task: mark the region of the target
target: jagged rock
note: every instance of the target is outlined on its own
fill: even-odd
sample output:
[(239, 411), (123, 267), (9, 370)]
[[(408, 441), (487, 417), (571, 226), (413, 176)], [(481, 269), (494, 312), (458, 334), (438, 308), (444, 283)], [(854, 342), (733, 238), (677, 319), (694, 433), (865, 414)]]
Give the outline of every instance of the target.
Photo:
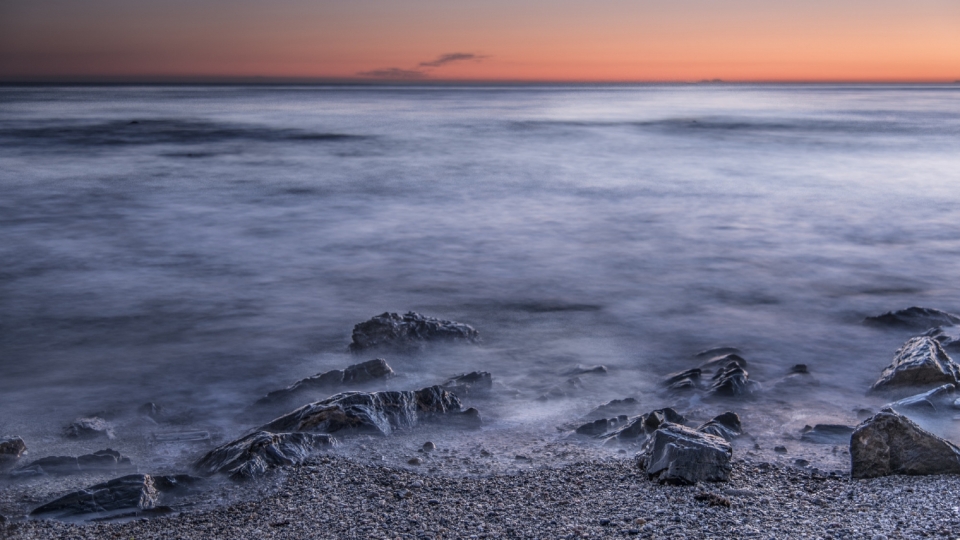
[(31, 516), (59, 519), (81, 517), (85, 519), (111, 519), (135, 516), (171, 510), (161, 505), (161, 493), (177, 491), (192, 481), (188, 475), (154, 476), (143, 474), (134, 474), (118, 478), (71, 493), (41, 506), (30, 512)]
[(595, 408), (582, 419), (595, 419), (613, 417), (624, 415), (631, 416), (636, 413), (639, 406), (639, 401), (635, 398), (630, 397), (628, 398), (612, 400)]
[(600, 374), (604, 375), (608, 373), (608, 369), (604, 365), (587, 366), (579, 364), (574, 367), (562, 373), (563, 376), (575, 376), (587, 374)]
[(851, 474), (855, 478), (870, 478), (895, 474), (914, 475), (947, 474), (960, 474), (960, 448), (953, 444), (924, 430), (904, 416), (890, 409), (884, 409), (880, 413), (860, 424), (851, 436), (850, 449), (852, 468)]
[(704, 433), (720, 437), (730, 442), (742, 434), (742, 428), (740, 418), (736, 413), (730, 412), (726, 412), (716, 417), (697, 428), (698, 432)]
[(864, 324), (872, 326), (902, 328), (924, 330), (939, 326), (946, 326), (960, 324), (960, 316), (935, 309), (919, 307), (911, 307), (906, 309), (885, 313), (881, 315), (864, 318)]
[(960, 366), (954, 363), (937, 341), (928, 337), (922, 336), (909, 339), (896, 353), (892, 364), (884, 369), (878, 381), (872, 386), (871, 390), (881, 390), (904, 386), (912, 386), (947, 383), (956, 384), (960, 383)]
[(84, 418), (79, 418), (64, 429), (64, 435), (71, 438), (85, 438), (106, 437), (111, 440), (115, 438), (112, 425), (100, 417), (86, 417)]
[(734, 363), (743, 368), (747, 368), (747, 361), (739, 355), (734, 353), (724, 355), (712, 358), (700, 365), (699, 368), (706, 373), (718, 369), (725, 369), (730, 363)]
[(653, 411), (649, 413), (628, 419), (626, 423), (621, 427), (610, 433), (602, 436), (607, 440), (628, 441), (632, 441), (642, 437), (644, 439), (665, 423), (672, 423), (681, 424), (686, 421), (684, 417), (671, 408), (666, 408)]
[(26, 446), (23, 440), (18, 436), (14, 436), (0, 439), (0, 472), (13, 467), (16, 462), (23, 454), (26, 450)]
[(194, 466), (198, 472), (207, 476), (219, 473), (225, 473), (236, 479), (250, 478), (262, 475), (270, 468), (300, 464), (319, 448), (335, 445), (337, 440), (326, 434), (298, 433), (271, 433), (263, 430), (252, 434), (218, 447), (201, 457)]
[(755, 392), (759, 387), (758, 383), (749, 380), (749, 374), (740, 364), (735, 361), (731, 361), (724, 367), (717, 372), (712, 378), (712, 383), (707, 393), (712, 396), (735, 397), (740, 397), (747, 396)]
[(439, 341), (450, 342), (480, 343), (479, 333), (469, 325), (425, 316), (415, 312), (409, 312), (402, 316), (395, 313), (386, 312), (367, 321), (355, 325), (352, 334), (351, 351), (357, 353), (373, 348), (385, 348), (404, 351), (420, 350), (426, 343)]
[(442, 415), (460, 420), (469, 425), (475, 425), (479, 420), (479, 414), (475, 409), (461, 412), (462, 404), (456, 396), (438, 385), (415, 391), (353, 392), (341, 393), (324, 400), (305, 405), (262, 426), (259, 430), (274, 432), (307, 431), (334, 433), (345, 429), (371, 431), (387, 435), (395, 430), (412, 427), (423, 421)]
[(922, 335), (936, 339), (946, 351), (955, 352), (960, 352), (960, 326), (939, 326), (928, 331)]
[(817, 444), (833, 444), (835, 445), (848, 443), (850, 437), (854, 430), (854, 427), (845, 425), (835, 424), (818, 424), (809, 429), (805, 429), (801, 436), (801, 441)]
[(637, 464), (652, 479), (662, 483), (690, 485), (703, 481), (726, 481), (731, 470), (732, 447), (727, 441), (714, 435), (699, 432), (684, 426), (672, 423), (663, 423), (650, 437), (637, 455)]
[(677, 389), (696, 388), (702, 375), (702, 371), (699, 367), (683, 371), (670, 374), (661, 383), (661, 385), (672, 389)]
[(132, 468), (131, 460), (118, 452), (109, 448), (77, 457), (67, 456), (52, 456), (38, 459), (23, 467), (15, 470), (10, 473), (13, 477), (52, 475), (65, 475), (97, 472), (95, 473), (112, 472)]
[(573, 377), (564, 382), (563, 384), (552, 387), (536, 399), (539, 401), (546, 401), (554, 399), (560, 399), (573, 396), (577, 391), (583, 389), (582, 380), (578, 377)]
[(695, 358), (702, 360), (717, 358), (733, 354), (737, 355), (742, 354), (741, 350), (735, 347), (723, 346), (708, 349), (700, 352), (695, 355)]
[(625, 415), (621, 415), (615, 418), (604, 418), (600, 419), (580, 425), (575, 430), (576, 434), (595, 437), (600, 436), (615, 428), (629, 421), (629, 417)]
[(909, 410), (918, 412), (933, 413), (956, 408), (954, 404), (956, 400), (956, 385), (947, 383), (929, 391), (899, 400), (887, 406), (895, 410)]
[(473, 372), (452, 377), (441, 385), (442, 388), (453, 393), (459, 397), (475, 396), (488, 394), (492, 388), (492, 375), (488, 372), (479, 372), (475, 371)]
[(389, 378), (396, 374), (383, 358), (379, 358), (349, 366), (342, 370), (334, 370), (322, 373), (303, 379), (284, 389), (271, 392), (256, 402), (256, 406), (287, 401), (306, 395), (311, 395), (315, 398), (317, 393), (348, 385), (358, 385)]

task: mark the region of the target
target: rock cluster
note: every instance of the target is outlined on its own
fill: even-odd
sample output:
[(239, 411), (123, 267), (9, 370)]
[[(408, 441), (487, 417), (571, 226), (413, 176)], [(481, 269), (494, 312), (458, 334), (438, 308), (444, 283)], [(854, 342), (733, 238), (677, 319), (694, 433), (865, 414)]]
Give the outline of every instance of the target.
[[(747, 361), (735, 352), (728, 352), (736, 349), (725, 347), (716, 350), (724, 353), (713, 356), (705, 356), (709, 351), (700, 352), (697, 357), (705, 360), (699, 367), (690, 369), (669, 375), (661, 384), (672, 392), (681, 392), (699, 390), (704, 390), (707, 396), (728, 397), (736, 398), (750, 396), (759, 390), (759, 383), (749, 379), (749, 374), (746, 369)], [(713, 373), (709, 380), (703, 380), (708, 373)]]
[(357, 353), (370, 349), (387, 349), (405, 352), (419, 350), (428, 342), (449, 342), (480, 343), (479, 333), (469, 325), (425, 316), (411, 311), (402, 316), (395, 313), (386, 312), (354, 326), (350, 351)]

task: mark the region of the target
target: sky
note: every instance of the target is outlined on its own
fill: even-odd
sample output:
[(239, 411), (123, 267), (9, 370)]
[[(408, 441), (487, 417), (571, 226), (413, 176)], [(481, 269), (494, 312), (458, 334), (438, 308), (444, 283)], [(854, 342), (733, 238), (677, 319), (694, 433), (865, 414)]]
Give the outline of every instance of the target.
[(284, 80), (661, 82), (713, 80), (736, 81), (908, 81), (952, 82), (960, 80), (960, 0), (511, 0), (0, 0), (0, 80), (155, 80), (257, 78)]

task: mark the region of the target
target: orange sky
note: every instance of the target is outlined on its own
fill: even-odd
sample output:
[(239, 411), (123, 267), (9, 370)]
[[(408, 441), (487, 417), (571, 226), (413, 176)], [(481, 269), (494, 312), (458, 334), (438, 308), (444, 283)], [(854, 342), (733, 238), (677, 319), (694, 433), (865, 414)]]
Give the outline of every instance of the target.
[[(372, 79), (402, 76), (425, 80), (694, 81), (703, 79), (746, 80), (952, 81), (960, 79), (960, 0), (654, 0), (596, 0), (589, 2), (530, 0), (334, 0), (165, 0), (0, 0), (0, 80), (62, 78), (264, 77)], [(433, 66), (421, 65), (455, 53), (461, 55)]]

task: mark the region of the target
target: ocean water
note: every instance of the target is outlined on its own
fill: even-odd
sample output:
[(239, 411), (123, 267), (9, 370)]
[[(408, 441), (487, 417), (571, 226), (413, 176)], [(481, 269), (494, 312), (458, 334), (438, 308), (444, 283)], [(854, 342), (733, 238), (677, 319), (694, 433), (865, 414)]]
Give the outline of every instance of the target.
[[(474, 325), (484, 339), (480, 347), (436, 347), (416, 356), (384, 356), (399, 375), (383, 387), (415, 389), (476, 368), (491, 371), (497, 386), (493, 398), (474, 402), (487, 422), (480, 436), (488, 447), (522, 448), (526, 438), (548, 444), (567, 437), (559, 427), (611, 398), (636, 397), (643, 411), (671, 405), (694, 416), (736, 410), (753, 442), (765, 448), (796, 438), (805, 423), (857, 423), (856, 408), (878, 409), (885, 400), (864, 394), (910, 333), (863, 327), (863, 317), (915, 305), (960, 311), (960, 86), (658, 85), (651, 86), (373, 87), (0, 87), (0, 432), (23, 435), (35, 456), (76, 451), (59, 433), (77, 415), (119, 416), (150, 400), (182, 414), (181, 429), (211, 429), (229, 439), (258, 423), (245, 410), (257, 397), (309, 375), (369, 359), (346, 352), (353, 325), (383, 311), (412, 311)], [(665, 374), (698, 365), (692, 354), (719, 344), (739, 347), (763, 390), (756, 398), (716, 403), (664, 395), (657, 383)], [(202, 447), (160, 449), (121, 432), (111, 444), (156, 467), (183, 467)], [(578, 364), (607, 366), (608, 375), (582, 375), (582, 387), (567, 398), (542, 402), (534, 398), (569, 378), (562, 373)], [(805, 363), (819, 384), (774, 390), (772, 385), (796, 364)], [(949, 422), (938, 431), (960, 441)]]

